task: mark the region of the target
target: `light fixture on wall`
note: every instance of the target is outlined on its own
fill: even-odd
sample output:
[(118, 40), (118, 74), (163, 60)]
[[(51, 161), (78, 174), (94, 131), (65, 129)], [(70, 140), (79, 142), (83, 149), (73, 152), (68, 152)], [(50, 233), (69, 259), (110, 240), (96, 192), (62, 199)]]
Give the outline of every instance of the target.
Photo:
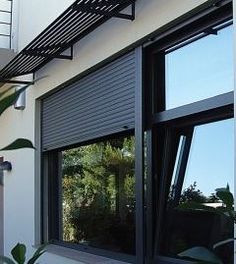
[(0, 171), (11, 171), (12, 170), (12, 166), (11, 162), (7, 161), (2, 161), (4, 162), (0, 162)]
[[(26, 93), (25, 91), (21, 93), (18, 98), (16, 102), (15, 103), (14, 108), (17, 110), (24, 110), (26, 105)], [(20, 90), (20, 88), (21, 90), (23, 86), (19, 85), (18, 87), (17, 85), (16, 91)]]
[(0, 186), (3, 186), (3, 181), (4, 171), (11, 171), (12, 169), (12, 164), (8, 161), (3, 161), (3, 157), (0, 157)]

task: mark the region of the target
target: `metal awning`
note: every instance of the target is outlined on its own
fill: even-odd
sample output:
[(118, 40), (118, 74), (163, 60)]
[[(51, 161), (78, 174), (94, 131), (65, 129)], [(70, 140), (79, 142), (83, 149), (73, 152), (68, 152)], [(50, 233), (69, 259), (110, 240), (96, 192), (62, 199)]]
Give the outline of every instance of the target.
[[(28, 74), (33, 73), (37, 71), (54, 58), (63, 59), (73, 59), (73, 45), (92, 31), (112, 17), (114, 17), (131, 20), (135, 20), (135, 0), (77, 0), (68, 8), (51, 24), (29, 44), (9, 63), (0, 71), (0, 82), (8, 83), (9, 82), (15, 82), (14, 80), (10, 80), (11, 78)], [(121, 11), (130, 6), (130, 14), (121, 13)], [(62, 53), (70, 48), (70, 53), (68, 56)]]

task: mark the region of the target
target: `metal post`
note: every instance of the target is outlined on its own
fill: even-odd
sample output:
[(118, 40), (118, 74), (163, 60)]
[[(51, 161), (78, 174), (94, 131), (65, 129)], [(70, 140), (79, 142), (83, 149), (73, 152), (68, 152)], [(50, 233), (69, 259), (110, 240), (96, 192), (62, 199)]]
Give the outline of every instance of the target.
[(144, 244), (145, 237), (144, 232), (144, 226), (145, 228), (144, 221), (144, 128), (143, 115), (144, 107), (142, 77), (142, 47), (137, 47), (135, 53), (136, 51), (136, 76), (135, 99), (135, 167), (136, 189), (136, 264), (143, 264), (145, 259)]

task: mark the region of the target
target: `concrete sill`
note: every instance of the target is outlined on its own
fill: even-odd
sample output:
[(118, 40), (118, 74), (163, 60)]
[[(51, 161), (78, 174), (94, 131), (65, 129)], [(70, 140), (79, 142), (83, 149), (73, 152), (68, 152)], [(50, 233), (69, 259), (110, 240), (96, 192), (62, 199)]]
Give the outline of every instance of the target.
[(67, 258), (81, 262), (85, 264), (128, 264), (125, 262), (119, 261), (96, 255), (80, 251), (68, 248), (62, 246), (54, 245), (48, 245), (46, 249), (47, 249), (47, 252), (53, 254)]

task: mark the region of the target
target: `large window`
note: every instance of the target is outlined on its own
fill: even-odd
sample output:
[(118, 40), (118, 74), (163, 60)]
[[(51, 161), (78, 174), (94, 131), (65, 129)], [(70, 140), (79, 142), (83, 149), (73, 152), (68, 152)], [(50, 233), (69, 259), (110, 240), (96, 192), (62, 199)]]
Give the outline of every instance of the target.
[(146, 194), (147, 220), (147, 260), (152, 263), (168, 263), (214, 263), (233, 264), (234, 254), (234, 224), (235, 220), (233, 192), (234, 188), (234, 156), (233, 83), (233, 30), (231, 16), (225, 7), (223, 13), (218, 12), (218, 19), (201, 20), (192, 27), (188, 27), (171, 34), (146, 49), (147, 68), (146, 83), (150, 89), (147, 95), (147, 120), (149, 120), (147, 132), (147, 190)]
[[(233, 145), (233, 119), (225, 120), (196, 126), (178, 131), (177, 140), (178, 140), (177, 151), (167, 202), (164, 213), (165, 222), (163, 224), (161, 250), (162, 254), (174, 257), (178, 257), (188, 255), (193, 257), (194, 249), (200, 258), (205, 252), (214, 252), (217, 257), (227, 264), (233, 263), (233, 238), (234, 234), (233, 229), (234, 218), (232, 197), (233, 187), (233, 166), (234, 162)], [(172, 138), (176, 136), (175, 133)]]
[(194, 102), (233, 90), (233, 26), (223, 27), (229, 23), (227, 23), (217, 26), (212, 29), (214, 33), (199, 39), (181, 48), (175, 49), (179, 46), (170, 49), (166, 51), (166, 109), (169, 109)]
[(56, 243), (74, 246), (77, 245), (81, 249), (91, 248), (103, 250), (100, 253), (107, 251), (121, 253), (124, 255), (135, 255), (135, 183), (134, 164), (135, 160), (134, 155), (134, 136), (129, 135), (127, 136), (117, 136), (107, 139), (99, 140), (95, 143), (83, 145), (79, 147), (56, 151), (48, 153), (48, 158), (51, 163), (51, 170), (49, 166), (49, 203), (53, 206), (49, 208), (50, 212), (51, 224), (49, 224), (49, 240), (53, 240)]
[[(233, 225), (235, 221), (233, 192), (234, 188), (233, 163), (233, 113), (234, 103), (233, 84), (232, 5), (227, 1), (222, 1), (219, 5), (201, 10), (198, 15), (168, 31), (151, 43), (149, 38), (146, 48), (140, 47), (69, 87), (61, 90), (43, 100), (42, 107), (43, 189), (43, 242), (52, 241), (56, 244), (139, 264), (153, 263), (162, 264), (185, 263), (210, 263), (233, 264)], [(143, 83), (141, 77), (143, 68)]]
[(134, 137), (121, 137), (63, 151), (62, 156), (62, 209), (63, 213), (62, 218), (63, 225), (62, 232), (63, 241), (83, 244), (95, 247), (128, 254), (135, 254), (135, 195), (134, 188), (135, 184), (134, 171)]
[(135, 188), (136, 183), (135, 162), (135, 120), (135, 99), (136, 79), (140, 75), (136, 66), (141, 53), (136, 50), (129, 50), (127, 53), (101, 65), (89, 70), (68, 83), (62, 88), (43, 98), (41, 102), (41, 134), (43, 166), (42, 197), (43, 227), (42, 240), (54, 244), (94, 254), (126, 261), (133, 261), (136, 254), (136, 226), (137, 196)]

